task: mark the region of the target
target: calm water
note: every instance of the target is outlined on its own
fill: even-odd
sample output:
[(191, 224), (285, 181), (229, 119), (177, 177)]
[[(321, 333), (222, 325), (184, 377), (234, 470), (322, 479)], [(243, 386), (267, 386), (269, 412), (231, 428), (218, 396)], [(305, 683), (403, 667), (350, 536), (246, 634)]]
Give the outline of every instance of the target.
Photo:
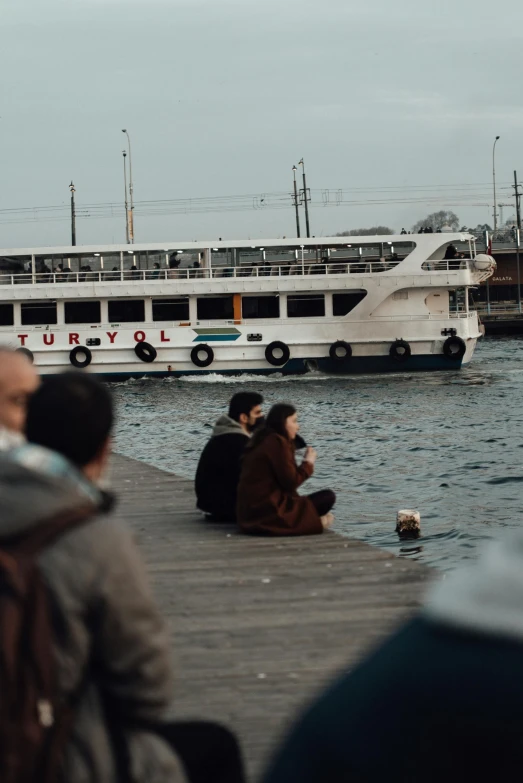
[[(120, 410), (115, 446), (120, 452), (188, 478), (193, 478), (199, 454), (210, 433), (210, 426), (226, 408), (231, 395), (242, 388), (262, 391), (266, 408), (278, 401), (291, 401), (299, 410), (303, 436), (319, 453), (315, 475), (306, 485), (309, 492), (327, 486), (337, 491), (336, 529), (402, 555), (447, 569), (474, 555), (482, 540), (501, 534), (504, 528), (522, 525), (523, 455), (523, 338), (489, 339), (482, 341), (469, 368), (457, 372), (339, 377), (312, 374), (296, 378), (220, 377), (130, 381), (113, 385)], [(400, 508), (418, 508), (422, 516), (422, 537), (417, 542), (400, 542), (394, 532), (396, 511)]]

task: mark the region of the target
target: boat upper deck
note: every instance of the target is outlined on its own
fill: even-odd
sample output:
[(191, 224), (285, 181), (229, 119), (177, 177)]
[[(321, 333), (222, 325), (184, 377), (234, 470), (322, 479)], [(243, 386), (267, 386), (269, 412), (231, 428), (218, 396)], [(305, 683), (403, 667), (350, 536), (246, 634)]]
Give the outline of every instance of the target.
[(253, 244), (251, 240), (236, 242), (220, 242), (211, 247), (208, 242), (178, 243), (169, 249), (165, 244), (133, 245), (118, 245), (0, 250), (0, 286), (45, 284), (125, 282), (144, 281), (189, 281), (231, 278), (255, 278), (330, 275), (382, 275), (397, 269), (397, 273), (413, 274), (422, 271), (447, 271), (467, 268), (469, 260), (475, 257), (474, 237), (464, 234), (434, 234), (384, 237), (343, 237), (302, 240), (268, 240)]

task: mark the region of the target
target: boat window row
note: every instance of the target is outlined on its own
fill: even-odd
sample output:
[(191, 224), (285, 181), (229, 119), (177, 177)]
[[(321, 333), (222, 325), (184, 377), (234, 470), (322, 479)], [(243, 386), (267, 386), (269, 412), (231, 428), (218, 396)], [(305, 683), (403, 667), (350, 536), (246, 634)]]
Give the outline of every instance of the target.
[[(196, 297), (196, 315), (198, 321), (219, 320), (232, 320), (236, 317), (234, 295)], [(322, 292), (287, 294), (287, 318), (325, 317), (325, 296)], [(280, 297), (276, 295), (241, 295), (241, 318), (245, 320), (275, 318), (280, 318)], [(146, 321), (146, 304), (144, 299), (121, 299), (107, 300), (107, 322), (112, 323), (140, 323)], [(58, 309), (56, 300), (21, 302), (21, 326), (42, 326), (58, 324)], [(152, 322), (185, 322), (190, 320), (189, 297), (152, 299)], [(76, 300), (64, 302), (64, 324), (102, 324), (102, 304), (100, 300)], [(365, 290), (332, 294), (333, 316), (346, 316), (367, 295)], [(11, 326), (15, 324), (13, 303), (1, 303), (0, 308), (0, 326)]]
[(403, 242), (393, 245), (390, 241), (365, 245), (344, 244), (334, 247), (263, 247), (220, 249), (201, 251), (167, 250), (163, 252), (154, 251), (135, 251), (82, 254), (72, 256), (58, 255), (34, 255), (34, 266), (31, 256), (0, 256), (0, 284), (99, 282), (138, 280), (155, 280), (195, 278), (306, 274), (382, 271), (396, 265), (415, 248), (414, 242)]

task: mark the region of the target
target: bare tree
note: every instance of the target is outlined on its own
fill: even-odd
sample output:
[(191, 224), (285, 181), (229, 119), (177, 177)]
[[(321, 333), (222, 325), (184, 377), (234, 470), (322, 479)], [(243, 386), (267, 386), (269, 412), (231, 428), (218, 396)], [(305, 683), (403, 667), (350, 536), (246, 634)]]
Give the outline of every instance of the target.
[(475, 228), (466, 227), (462, 227), (460, 230), (465, 232), (469, 232), (475, 235), (483, 234), (486, 231), (492, 232), (492, 227), (487, 223), (482, 224), (478, 224)]
[(441, 230), (445, 228), (448, 228), (454, 231), (458, 230), (460, 223), (458, 216), (452, 210), (442, 210), (429, 214), (425, 218), (418, 221), (412, 228), (412, 233), (418, 233), (423, 228), (432, 228), (433, 231)]
[(368, 228), (353, 229), (337, 233), (335, 236), (362, 236), (385, 235), (391, 235), (395, 233), (395, 231), (389, 227), (380, 225), (381, 226), (375, 226)]

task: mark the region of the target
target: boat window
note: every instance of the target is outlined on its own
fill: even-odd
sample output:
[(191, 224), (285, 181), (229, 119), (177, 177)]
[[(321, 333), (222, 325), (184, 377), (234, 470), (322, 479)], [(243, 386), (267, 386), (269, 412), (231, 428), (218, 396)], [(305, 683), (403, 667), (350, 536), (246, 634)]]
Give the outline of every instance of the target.
[(14, 309), (13, 304), (0, 304), (0, 326), (10, 326), (14, 324)]
[[(79, 274), (79, 282), (99, 279), (102, 272), (104, 276), (110, 274), (111, 271), (115, 272), (120, 270), (120, 253), (104, 253), (103, 250), (101, 252), (92, 254), (82, 254), (65, 257), (55, 257), (52, 269), (56, 273), (58, 262), (62, 265), (66, 273), (70, 270), (74, 275)], [(128, 257), (124, 256), (124, 266), (127, 258)], [(114, 279), (111, 276), (104, 279)], [(51, 268), (49, 262), (47, 267)]]
[(233, 296), (210, 296), (197, 298), (197, 316), (198, 320), (232, 320), (234, 317)]
[(242, 317), (246, 319), (267, 318), (279, 318), (280, 314), (279, 297), (274, 295), (270, 296), (242, 296)]
[(153, 299), (152, 306), (153, 321), (185, 321), (189, 320), (189, 301), (188, 297), (171, 299)]
[(21, 304), (21, 321), (22, 325), (42, 325), (57, 324), (57, 307), (56, 302), (42, 301), (35, 301), (31, 302), (26, 302)]
[(145, 319), (145, 307), (144, 300), (119, 299), (108, 301), (108, 319), (110, 323), (135, 322), (143, 322)]
[(325, 299), (323, 294), (313, 293), (315, 294), (303, 294), (289, 295), (287, 298), (287, 303), (288, 317), (319, 317), (325, 315)]
[(367, 291), (362, 290), (356, 291), (340, 293), (333, 293), (333, 316), (342, 316), (346, 315), (350, 312), (364, 299), (367, 294)]
[(101, 306), (100, 301), (94, 300), (89, 301), (69, 301), (64, 303), (65, 324), (88, 323), (101, 323)]

